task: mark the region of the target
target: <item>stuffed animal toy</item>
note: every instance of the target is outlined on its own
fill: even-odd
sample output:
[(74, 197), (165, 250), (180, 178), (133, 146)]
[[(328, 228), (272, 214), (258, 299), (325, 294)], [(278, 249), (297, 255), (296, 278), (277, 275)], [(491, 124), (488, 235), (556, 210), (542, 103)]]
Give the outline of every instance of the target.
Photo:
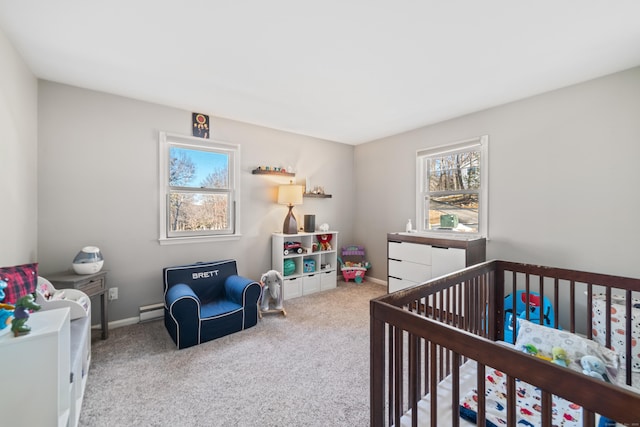
[(283, 310), (283, 279), (281, 273), (275, 270), (270, 270), (263, 274), (260, 281), (263, 288), (260, 303), (260, 310), (264, 312), (269, 310), (270, 301), (275, 300), (275, 310)]
[(29, 318), (29, 310), (35, 311), (40, 310), (41, 306), (35, 302), (34, 296), (31, 294), (27, 294), (16, 301), (14, 312), (14, 317), (12, 321), (12, 326), (11, 330), (14, 334), (15, 338), (22, 335), (30, 334), (31, 329), (30, 325), (25, 325)]
[(4, 289), (8, 286), (5, 280), (0, 279), (0, 331), (1, 330), (7, 327), (12, 322), (13, 318), (13, 311), (15, 307), (12, 305), (1, 302), (5, 298), (5, 294)]
[(330, 243), (332, 239), (332, 235), (330, 234), (322, 234), (318, 236), (318, 238), (320, 245), (320, 250), (324, 251), (328, 251), (331, 250), (331, 245)]
[(584, 374), (592, 377), (600, 379), (607, 382), (611, 382), (608, 377), (606, 372), (606, 368), (604, 362), (599, 358), (595, 356), (591, 355), (586, 355), (581, 358), (580, 362), (583, 369)]
[(569, 363), (569, 361), (567, 353), (563, 348), (559, 347), (553, 347), (552, 349), (552, 353), (553, 363), (557, 364), (561, 366), (568, 367)]

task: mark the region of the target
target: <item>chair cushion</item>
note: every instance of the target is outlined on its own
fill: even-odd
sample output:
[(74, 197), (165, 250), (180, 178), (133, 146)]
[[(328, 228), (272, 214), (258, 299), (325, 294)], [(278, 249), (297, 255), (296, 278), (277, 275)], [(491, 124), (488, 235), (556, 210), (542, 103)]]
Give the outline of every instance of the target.
[(200, 315), (202, 320), (217, 317), (226, 314), (231, 313), (238, 310), (242, 310), (242, 306), (231, 301), (226, 299), (217, 299), (204, 304), (201, 306)]

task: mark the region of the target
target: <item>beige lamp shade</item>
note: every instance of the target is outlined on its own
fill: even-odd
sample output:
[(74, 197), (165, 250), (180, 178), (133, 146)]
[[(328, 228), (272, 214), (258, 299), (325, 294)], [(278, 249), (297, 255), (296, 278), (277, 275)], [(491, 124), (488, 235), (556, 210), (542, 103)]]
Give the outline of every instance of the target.
[(281, 185), (278, 189), (278, 203), (286, 205), (289, 207), (288, 213), (284, 221), (283, 228), (283, 234), (297, 234), (297, 222), (295, 217), (292, 212), (293, 205), (301, 205), (303, 202), (303, 186), (299, 185), (290, 184), (288, 185)]
[(291, 205), (301, 205), (303, 202), (303, 185), (298, 185), (290, 184), (288, 185), (280, 185), (278, 189), (278, 204)]

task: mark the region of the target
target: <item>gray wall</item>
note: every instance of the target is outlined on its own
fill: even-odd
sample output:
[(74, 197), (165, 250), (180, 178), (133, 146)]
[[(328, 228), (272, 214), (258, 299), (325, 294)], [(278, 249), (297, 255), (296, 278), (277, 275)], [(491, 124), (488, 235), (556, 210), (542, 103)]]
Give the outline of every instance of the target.
[(289, 180), (281, 177), (252, 175), (250, 171), (259, 165), (293, 166), (297, 170), (296, 179), (303, 184), (307, 176), (313, 185), (324, 185), (326, 191), (334, 196), (330, 199), (305, 199), (303, 205), (293, 208), (301, 225), (304, 214), (316, 214), (316, 224), (326, 222), (340, 233), (341, 242), (352, 241), (353, 235), (351, 229), (354, 219), (354, 187), (351, 181), (353, 166), (353, 147), (228, 120), (211, 117), (212, 138), (241, 144), (241, 170), (242, 236), (239, 240), (210, 243), (198, 243), (162, 246), (158, 242), (158, 131), (164, 131), (186, 135), (190, 134), (191, 112), (45, 81), (41, 81), (39, 89), (38, 242), (40, 269), (43, 274), (68, 269), (75, 254), (85, 245), (99, 245), (105, 258), (105, 269), (109, 270), (108, 287), (119, 287), (119, 299), (110, 302), (110, 321), (137, 316), (139, 306), (162, 301), (162, 267), (192, 262), (232, 258), (237, 260), (241, 274), (256, 279), (271, 267), (271, 233), (281, 229), (288, 208), (276, 204), (276, 186)]
[(640, 277), (636, 260), (636, 213), (640, 207), (640, 199), (635, 191), (637, 159), (640, 153), (640, 72), (638, 68), (355, 147), (212, 117), (213, 137), (242, 144), (242, 238), (236, 241), (168, 246), (158, 245), (158, 131), (190, 134), (190, 112), (43, 81), (38, 82), (0, 32), (0, 159), (4, 161), (1, 184), (3, 237), (0, 243), (0, 266), (39, 261), (41, 274), (68, 269), (72, 258), (83, 245), (99, 245), (105, 254), (110, 286), (119, 286), (120, 298), (109, 305), (112, 321), (136, 316), (138, 306), (161, 300), (161, 268), (168, 265), (230, 257), (238, 259), (241, 273), (254, 278), (270, 267), (270, 233), (279, 229), (287, 209), (275, 204), (275, 188), (283, 179), (250, 175), (251, 169), (262, 164), (295, 166), (300, 183), (308, 176), (314, 185), (323, 184), (333, 199), (306, 199), (304, 205), (294, 209), (298, 217), (311, 212), (340, 232), (340, 242), (365, 244), (373, 267), (368, 276), (386, 280), (386, 232), (402, 230), (408, 217), (415, 221), (415, 150), (484, 134), (490, 134), (490, 207), (488, 257), (498, 258)]
[(558, 266), (640, 278), (637, 250), (637, 215), (640, 209), (640, 198), (637, 190), (640, 147), (640, 67), (630, 70), (509, 104), (358, 146), (355, 151), (356, 210), (355, 236), (367, 249), (373, 266), (370, 276), (386, 280), (386, 233), (403, 230), (408, 217), (415, 221), (415, 150), (489, 134), (489, 229), (488, 258), (492, 258)]
[(0, 266), (9, 266), (37, 261), (37, 93), (38, 83), (36, 79), (11, 45), (2, 31), (0, 31), (0, 122), (0, 222), (2, 229), (0, 240)]

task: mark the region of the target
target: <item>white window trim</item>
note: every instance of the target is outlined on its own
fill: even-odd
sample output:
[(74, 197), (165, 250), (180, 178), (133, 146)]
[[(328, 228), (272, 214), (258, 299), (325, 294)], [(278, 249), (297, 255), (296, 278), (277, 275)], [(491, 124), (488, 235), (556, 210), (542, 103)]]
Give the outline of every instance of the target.
[[(241, 197), (240, 186), (240, 163), (241, 152), (240, 145), (217, 140), (200, 138), (168, 133), (160, 131), (159, 136), (159, 236), (158, 241), (160, 245), (215, 242), (237, 240), (241, 237), (240, 204)], [(169, 174), (169, 144), (179, 144), (195, 148), (206, 147), (207, 142), (219, 146), (227, 147), (235, 152), (233, 166), (233, 173), (230, 179), (230, 187), (234, 189), (233, 212), (235, 225), (233, 234), (171, 237), (167, 237), (167, 198)]]
[[(488, 197), (488, 182), (489, 160), (488, 154), (489, 138), (488, 134), (444, 145), (417, 150), (416, 155), (416, 227), (418, 232), (432, 234), (454, 237), (483, 237), (489, 240), (488, 219), (489, 214)], [(437, 231), (424, 229), (425, 220), (422, 205), (425, 196), (423, 174), (424, 176), (424, 166), (423, 157), (460, 151), (468, 150), (480, 146), (481, 150), (481, 186), (479, 194), (481, 201), (479, 216), (479, 229), (477, 233), (464, 233), (452, 231)]]

